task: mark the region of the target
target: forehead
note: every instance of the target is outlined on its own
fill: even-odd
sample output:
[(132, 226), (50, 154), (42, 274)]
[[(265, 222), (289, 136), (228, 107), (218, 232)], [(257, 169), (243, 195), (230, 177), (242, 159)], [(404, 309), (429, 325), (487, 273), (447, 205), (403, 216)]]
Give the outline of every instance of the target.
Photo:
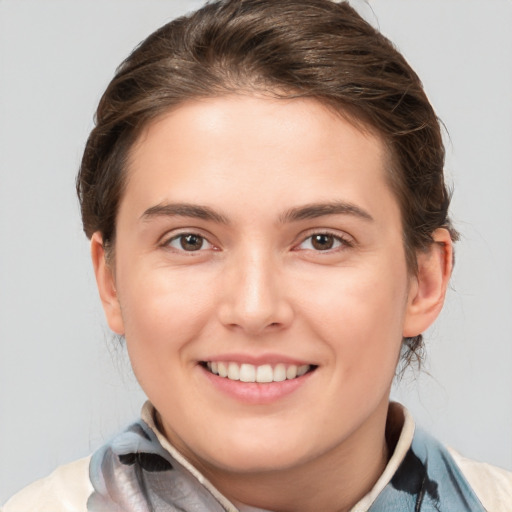
[(343, 199), (362, 202), (368, 206), (375, 202), (379, 191), (385, 196), (389, 196), (390, 190), (387, 184), (388, 152), (380, 137), (361, 128), (317, 101), (310, 99), (275, 99), (240, 95), (192, 101), (183, 104), (149, 124), (143, 131), (131, 151), (128, 169), (128, 182), (124, 200), (140, 199), (140, 209), (144, 203), (174, 200), (187, 201), (217, 202), (221, 197), (226, 203), (236, 199), (250, 203), (256, 199), (261, 210), (279, 203), (285, 208), (298, 203)]

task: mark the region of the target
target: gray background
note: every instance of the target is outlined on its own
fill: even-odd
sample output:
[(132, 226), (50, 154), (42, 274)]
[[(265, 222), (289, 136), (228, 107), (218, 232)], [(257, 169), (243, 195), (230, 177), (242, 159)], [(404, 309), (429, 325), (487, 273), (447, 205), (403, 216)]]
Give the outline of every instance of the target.
[[(176, 15), (199, 6), (202, 1), (136, 0), (0, 0), (0, 502), (29, 482), (48, 473), (54, 466), (86, 455), (137, 414), (144, 397), (132, 377), (124, 351), (113, 341), (106, 327), (95, 288), (86, 239), (82, 236), (73, 182), (98, 99), (120, 61), (147, 34)], [(440, 320), (428, 334), (428, 364), (423, 374), (409, 373), (393, 393), (413, 410), (418, 422), (464, 454), (512, 469), (512, 91), (512, 2), (505, 0), (383, 0), (370, 2), (375, 14), (364, 4), (362, 10), (399, 46), (421, 77), (435, 108), (449, 129), (447, 170), (450, 183), (454, 183), (453, 218), (464, 237), (457, 247), (457, 263), (448, 302)]]

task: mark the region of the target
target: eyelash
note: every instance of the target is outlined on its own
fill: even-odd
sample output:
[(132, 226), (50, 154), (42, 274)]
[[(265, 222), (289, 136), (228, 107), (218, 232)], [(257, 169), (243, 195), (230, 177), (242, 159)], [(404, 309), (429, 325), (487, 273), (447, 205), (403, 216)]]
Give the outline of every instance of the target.
[[(303, 239), (298, 245), (294, 246), (294, 250), (299, 250), (301, 245), (305, 244), (309, 239), (311, 247), (304, 249), (305, 250), (326, 254), (334, 252), (347, 248), (353, 247), (354, 243), (346, 237), (326, 231), (320, 231), (316, 232), (313, 232)], [(190, 232), (185, 232), (173, 236), (165, 241), (162, 245), (165, 247), (170, 248), (178, 252), (188, 253), (201, 252), (207, 250), (202, 247), (206, 244), (210, 246), (206, 249), (215, 250), (216, 248), (206, 237), (198, 233)], [(319, 249), (314, 247), (313, 237), (328, 237), (332, 239), (332, 244), (335, 247), (329, 247), (326, 249)], [(202, 242), (201, 243), (200, 247), (194, 250), (187, 250), (184, 246), (184, 241), (186, 237), (194, 237)], [(172, 242), (179, 243), (180, 247), (173, 247)]]

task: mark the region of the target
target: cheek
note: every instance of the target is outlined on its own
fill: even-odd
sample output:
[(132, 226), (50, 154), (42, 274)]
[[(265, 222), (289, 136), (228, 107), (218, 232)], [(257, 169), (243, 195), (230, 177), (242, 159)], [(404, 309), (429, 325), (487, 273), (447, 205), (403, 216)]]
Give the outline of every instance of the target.
[(125, 281), (126, 286), (119, 290), (119, 296), (125, 328), (125, 334), (127, 346), (135, 373), (142, 371), (153, 366), (155, 370), (170, 357), (175, 359), (183, 357), (188, 346), (196, 339), (211, 317), (212, 299), (213, 290), (205, 284), (209, 282), (200, 276), (192, 276), (185, 272), (170, 272), (166, 269), (142, 272), (138, 275), (132, 272), (130, 282)]
[(374, 379), (376, 374), (393, 375), (397, 363), (401, 345), (407, 295), (407, 280), (405, 272), (394, 272), (392, 263), (385, 271), (343, 269), (326, 280), (330, 285), (323, 287), (310, 287), (303, 308), (310, 327), (316, 331), (317, 337), (324, 340), (329, 346), (332, 360), (343, 368), (342, 375), (344, 379), (355, 379), (363, 381), (370, 377)]

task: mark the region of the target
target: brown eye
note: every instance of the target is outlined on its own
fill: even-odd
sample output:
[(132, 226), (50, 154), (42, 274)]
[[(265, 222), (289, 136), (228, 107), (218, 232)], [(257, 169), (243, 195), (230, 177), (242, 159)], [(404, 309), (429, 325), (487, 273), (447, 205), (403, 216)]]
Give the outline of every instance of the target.
[(327, 250), (331, 249), (334, 245), (335, 239), (332, 235), (324, 234), (318, 234), (311, 237), (311, 245), (317, 250)]
[(183, 249), (187, 251), (195, 251), (201, 249), (204, 243), (204, 239), (197, 235), (191, 234), (189, 235), (184, 235), (180, 236), (180, 244)]
[(347, 247), (352, 247), (351, 243), (342, 237), (327, 233), (316, 233), (304, 239), (302, 243), (298, 247), (298, 249), (321, 252), (334, 251)]
[(211, 244), (203, 237), (199, 235), (191, 233), (186, 233), (173, 237), (167, 244), (168, 246), (179, 251), (193, 252), (203, 250), (211, 247)]

